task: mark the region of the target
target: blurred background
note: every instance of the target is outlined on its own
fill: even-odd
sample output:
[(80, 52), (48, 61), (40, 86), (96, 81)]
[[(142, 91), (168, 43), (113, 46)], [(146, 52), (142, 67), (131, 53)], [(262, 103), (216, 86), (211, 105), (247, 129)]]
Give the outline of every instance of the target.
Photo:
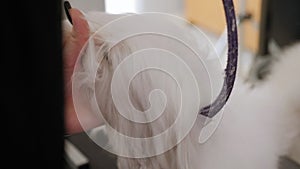
[[(239, 27), (240, 50), (239, 63), (239, 78), (248, 83), (255, 85), (264, 79), (269, 74), (273, 62), (279, 57), (275, 53), (300, 40), (300, 0), (234, 0), (237, 14), (240, 22)], [(223, 7), (221, 1), (205, 0), (86, 0), (69, 0), (72, 6), (87, 12), (93, 10), (101, 11), (114, 14), (125, 13), (160, 12), (169, 13), (185, 18), (191, 23), (197, 26), (206, 33), (212, 42), (216, 44), (222, 40), (222, 35), (225, 29), (225, 21)], [(114, 156), (96, 148), (92, 141), (89, 140), (85, 134), (77, 134), (67, 139), (78, 148), (88, 160), (91, 168), (115, 168), (115, 158)], [(300, 158), (298, 154), (293, 160), (286, 159), (286, 166), (291, 169), (295, 168), (299, 168)], [(101, 164), (94, 161), (98, 161), (92, 154), (98, 153), (100, 157), (107, 160), (101, 160)]]
[[(264, 78), (268, 71), (267, 69), (272, 61), (271, 55), (273, 51), (279, 50), (299, 40), (300, 36), (300, 26), (299, 22), (300, 14), (299, 10), (300, 0), (286, 0), (284, 4), (279, 0), (234, 0), (237, 14), (243, 20), (239, 27), (240, 49), (241, 53), (240, 62), (240, 75), (247, 80), (253, 82)], [(225, 20), (221, 1), (197, 0), (110, 0), (90, 0), (86, 1), (80, 0), (70, 0), (73, 6), (78, 8), (86, 12), (93, 10), (101, 11), (114, 14), (127, 13), (158, 12), (162, 12), (177, 15), (186, 19), (193, 24), (197, 25), (201, 29), (208, 35), (213, 42), (217, 43), (225, 28)]]

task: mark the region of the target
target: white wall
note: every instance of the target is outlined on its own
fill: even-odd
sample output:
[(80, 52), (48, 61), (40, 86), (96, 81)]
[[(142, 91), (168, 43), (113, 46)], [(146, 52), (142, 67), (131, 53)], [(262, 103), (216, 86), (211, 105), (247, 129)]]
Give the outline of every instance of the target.
[(136, 0), (136, 11), (139, 12), (160, 12), (176, 14), (182, 15), (184, 11), (184, 0)]
[[(93, 10), (101, 11), (105, 11), (105, 5), (104, 0), (68, 0), (73, 8), (76, 8), (84, 12), (85, 12)], [(66, 17), (64, 9), (64, 6), (62, 5), (62, 19), (64, 20)], [(64, 2), (64, 0), (62, 0), (62, 4)]]
[(109, 13), (117, 14), (124, 13), (135, 13), (136, 11), (136, 1), (140, 1), (138, 0), (105, 0), (105, 11)]
[(103, 11), (105, 10), (105, 5), (104, 0), (68, 0), (72, 6), (72, 7), (77, 8), (85, 12), (92, 10)]
[(136, 13), (149, 12), (160, 12), (176, 14), (182, 15), (184, 11), (184, 0), (105, 0), (106, 12), (111, 13)]

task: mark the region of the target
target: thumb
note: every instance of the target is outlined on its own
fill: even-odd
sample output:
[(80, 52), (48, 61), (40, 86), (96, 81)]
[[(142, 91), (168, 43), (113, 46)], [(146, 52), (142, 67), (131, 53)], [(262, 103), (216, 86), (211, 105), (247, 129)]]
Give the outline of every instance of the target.
[(78, 9), (72, 8), (68, 10), (71, 18), (73, 26), (70, 35), (66, 41), (65, 45), (64, 46), (64, 60), (65, 78), (68, 83), (70, 81), (73, 71), (75, 65), (80, 52), (84, 46), (89, 37), (90, 32), (88, 23), (83, 15)]
[(73, 35), (74, 37), (80, 45), (81, 46), (83, 46), (86, 41), (88, 40), (90, 31), (89, 28), (88, 22), (86, 20), (83, 14), (79, 10), (75, 8), (71, 8), (69, 11), (72, 19), (73, 25), (72, 37)]

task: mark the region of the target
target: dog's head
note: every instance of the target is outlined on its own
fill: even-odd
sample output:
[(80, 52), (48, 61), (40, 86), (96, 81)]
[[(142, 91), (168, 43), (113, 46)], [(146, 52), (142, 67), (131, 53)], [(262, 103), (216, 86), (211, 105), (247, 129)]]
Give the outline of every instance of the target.
[[(75, 20), (72, 26), (68, 21), (64, 21), (64, 43), (69, 43), (75, 36), (88, 37), (80, 48), (73, 76), (73, 96), (77, 114), (83, 126), (89, 124), (84, 124), (84, 120), (89, 112), (95, 115), (93, 117), (103, 122), (104, 117), (107, 124), (121, 133), (128, 136), (139, 138), (145, 138), (157, 135), (165, 131), (173, 125), (180, 112), (185, 117), (193, 116), (192, 120), (197, 118), (192, 113), (197, 114), (200, 108), (210, 103), (212, 99), (212, 80), (214, 89), (220, 88), (222, 77), (222, 67), (213, 60), (207, 60), (209, 44), (196, 41), (195, 34), (191, 33), (190, 25), (180, 21), (176, 22), (165, 15), (159, 15), (166, 18), (153, 19), (150, 15), (143, 16), (134, 14), (122, 15), (114, 15), (98, 12), (91, 12), (84, 15), (84, 21), (77, 25)], [(171, 130), (172, 132), (167, 139), (161, 141), (160, 147), (169, 147), (162, 142), (168, 141), (172, 143), (177, 143), (185, 133), (183, 126), (190, 123), (179, 122), (178, 127)], [(115, 149), (133, 149), (128, 145), (124, 145), (125, 141), (118, 139), (110, 139), (111, 143)], [(135, 149), (147, 149), (148, 146), (154, 150), (159, 145), (148, 144), (135, 145)], [(137, 123), (131, 122), (142, 120), (155, 119), (149, 123)], [(126, 110), (128, 116), (124, 117), (119, 110)], [(163, 69), (150, 69), (153, 64)], [(142, 70), (135, 74), (131, 73), (137, 69)], [(134, 32), (143, 30), (143, 35)], [(127, 36), (123, 33), (129, 32), (131, 36)], [(103, 116), (99, 118), (99, 109)], [(143, 117), (135, 115), (144, 113)], [(146, 23), (146, 19), (154, 24)], [(156, 119), (152, 114), (159, 115)], [(149, 30), (158, 31), (153, 33)], [(126, 37), (122, 40), (121, 35)], [(214, 95), (218, 93), (216, 89)], [(159, 90), (164, 92), (160, 94)], [(77, 34), (81, 30), (81, 34)]]
[[(83, 126), (90, 126), (83, 121), (88, 116), (88, 112), (92, 112), (89, 119), (98, 119), (98, 121), (105, 122), (124, 135), (139, 138), (145, 138), (158, 135), (172, 126), (180, 112), (186, 117), (193, 116), (192, 111), (198, 113), (200, 108), (210, 103), (212, 99), (218, 93), (218, 89), (212, 95), (212, 90), (220, 88), (222, 79), (222, 67), (214, 60), (206, 60), (210, 46), (205, 43), (196, 41), (195, 34), (191, 33), (190, 25), (179, 24), (169, 20), (155, 20), (155, 24), (144, 23), (142, 17), (138, 15), (114, 15), (98, 12), (86, 13), (78, 25), (74, 19), (72, 26), (68, 21), (64, 21), (64, 44), (74, 41), (79, 44), (76, 50), (81, 49), (77, 53), (73, 77), (73, 96), (77, 115)], [(114, 148), (123, 151), (127, 149), (147, 149), (147, 146), (154, 150), (158, 147), (169, 147), (164, 142), (176, 143), (184, 133), (183, 128), (185, 122), (180, 122), (176, 129), (171, 130), (169, 137), (161, 140), (161, 145), (151, 143), (147, 145), (125, 145), (125, 140), (113, 139), (114, 135), (110, 136), (110, 143)], [(129, 120), (141, 120), (140, 116), (136, 116), (136, 112), (141, 113), (146, 112), (142, 120), (153, 118), (150, 114), (162, 113), (150, 123), (135, 123)], [(166, 66), (166, 70), (175, 71), (170, 74), (162, 69), (145, 69), (131, 76), (134, 70), (141, 67), (148, 67), (152, 64), (159, 66)], [(161, 34), (154, 34), (149, 31), (141, 35), (133, 33), (142, 28), (147, 29), (157, 30)], [(125, 31), (130, 32), (135, 36), (128, 36), (121, 40), (117, 40)], [(170, 56), (184, 62), (184, 66), (170, 58)], [(195, 80), (191, 82), (188, 76), (191, 71)], [(128, 111), (127, 118), (118, 110)], [(181, 37), (178, 39), (164, 35), (168, 34)], [(160, 162), (171, 166), (176, 164), (170, 162)], [(198, 94), (202, 98), (195, 99), (194, 94)], [(187, 44), (182, 43), (182, 39), (187, 40)], [(176, 154), (172, 153), (170, 157), (175, 158)], [(101, 112), (103, 117), (99, 117), (99, 109)], [(187, 90), (183, 92), (180, 85)], [(184, 68), (187, 64), (189, 72)], [(116, 22), (122, 23), (118, 27)], [(125, 160), (123, 166), (129, 161)], [(65, 53), (70, 52), (65, 48)], [(190, 47), (197, 49), (192, 51)], [(161, 95), (158, 90), (163, 91)], [(130, 21), (130, 17), (135, 18)]]
[[(154, 14), (139, 15), (135, 14), (119, 15), (115, 15), (98, 12), (90, 12), (85, 15), (80, 25), (73, 21), (73, 26), (67, 21), (64, 22), (64, 44), (73, 41), (79, 31), (84, 34), (79, 34), (80, 37), (89, 37), (81, 47), (76, 64), (73, 76), (73, 91), (77, 106), (82, 108), (82, 110), (77, 110), (77, 113), (89, 111), (97, 114), (100, 110), (104, 116), (107, 116), (107, 122), (111, 121), (111, 125), (117, 128), (127, 130), (127, 135), (143, 137), (159, 133), (172, 125), (179, 112), (182, 108), (181, 102), (188, 104), (183, 112), (187, 115), (191, 114), (189, 108), (198, 105), (197, 109), (210, 103), (212, 99), (212, 95), (216, 96), (218, 89), (213, 94), (212, 90), (220, 88), (222, 79), (222, 69), (218, 61), (205, 59), (208, 55), (209, 47), (208, 43), (198, 42), (191, 31), (190, 25), (180, 20), (173, 21), (170, 16)], [(132, 119), (137, 120), (134, 113), (138, 111), (144, 112), (148, 110), (154, 114), (161, 111), (162, 115), (162, 120), (154, 120), (153, 127), (150, 132), (133, 132), (133, 130), (149, 130), (149, 126), (144, 123), (134, 124), (134, 125), (121, 115), (119, 111), (120, 109), (129, 111)], [(133, 75), (131, 72), (142, 67), (147, 68), (140, 71)], [(166, 68), (160, 69), (151, 69), (154, 65)], [(145, 114), (144, 120), (153, 118)], [(182, 91), (180, 84), (184, 86), (186, 91)], [(121, 100), (118, 106), (114, 101)], [(197, 100), (193, 94), (200, 95)], [(159, 94), (158, 90), (163, 91), (164, 94)], [(129, 126), (132, 130), (128, 130), (125, 126)], [(189, 78), (190, 73), (192, 78), (192, 82)], [(165, 106), (164, 111), (159, 109)], [(119, 109), (115, 106), (122, 107)], [(86, 116), (85, 112), (82, 116)], [(158, 16), (162, 18), (157, 19)]]

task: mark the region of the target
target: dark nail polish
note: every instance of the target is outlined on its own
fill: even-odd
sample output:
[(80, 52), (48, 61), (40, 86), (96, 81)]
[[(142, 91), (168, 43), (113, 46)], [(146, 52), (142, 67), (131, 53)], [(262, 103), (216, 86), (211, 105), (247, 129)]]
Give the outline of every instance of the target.
[(72, 19), (70, 15), (69, 10), (70, 9), (72, 8), (69, 2), (67, 1), (64, 2), (64, 7), (66, 15), (70, 23), (73, 24), (72, 21)]

